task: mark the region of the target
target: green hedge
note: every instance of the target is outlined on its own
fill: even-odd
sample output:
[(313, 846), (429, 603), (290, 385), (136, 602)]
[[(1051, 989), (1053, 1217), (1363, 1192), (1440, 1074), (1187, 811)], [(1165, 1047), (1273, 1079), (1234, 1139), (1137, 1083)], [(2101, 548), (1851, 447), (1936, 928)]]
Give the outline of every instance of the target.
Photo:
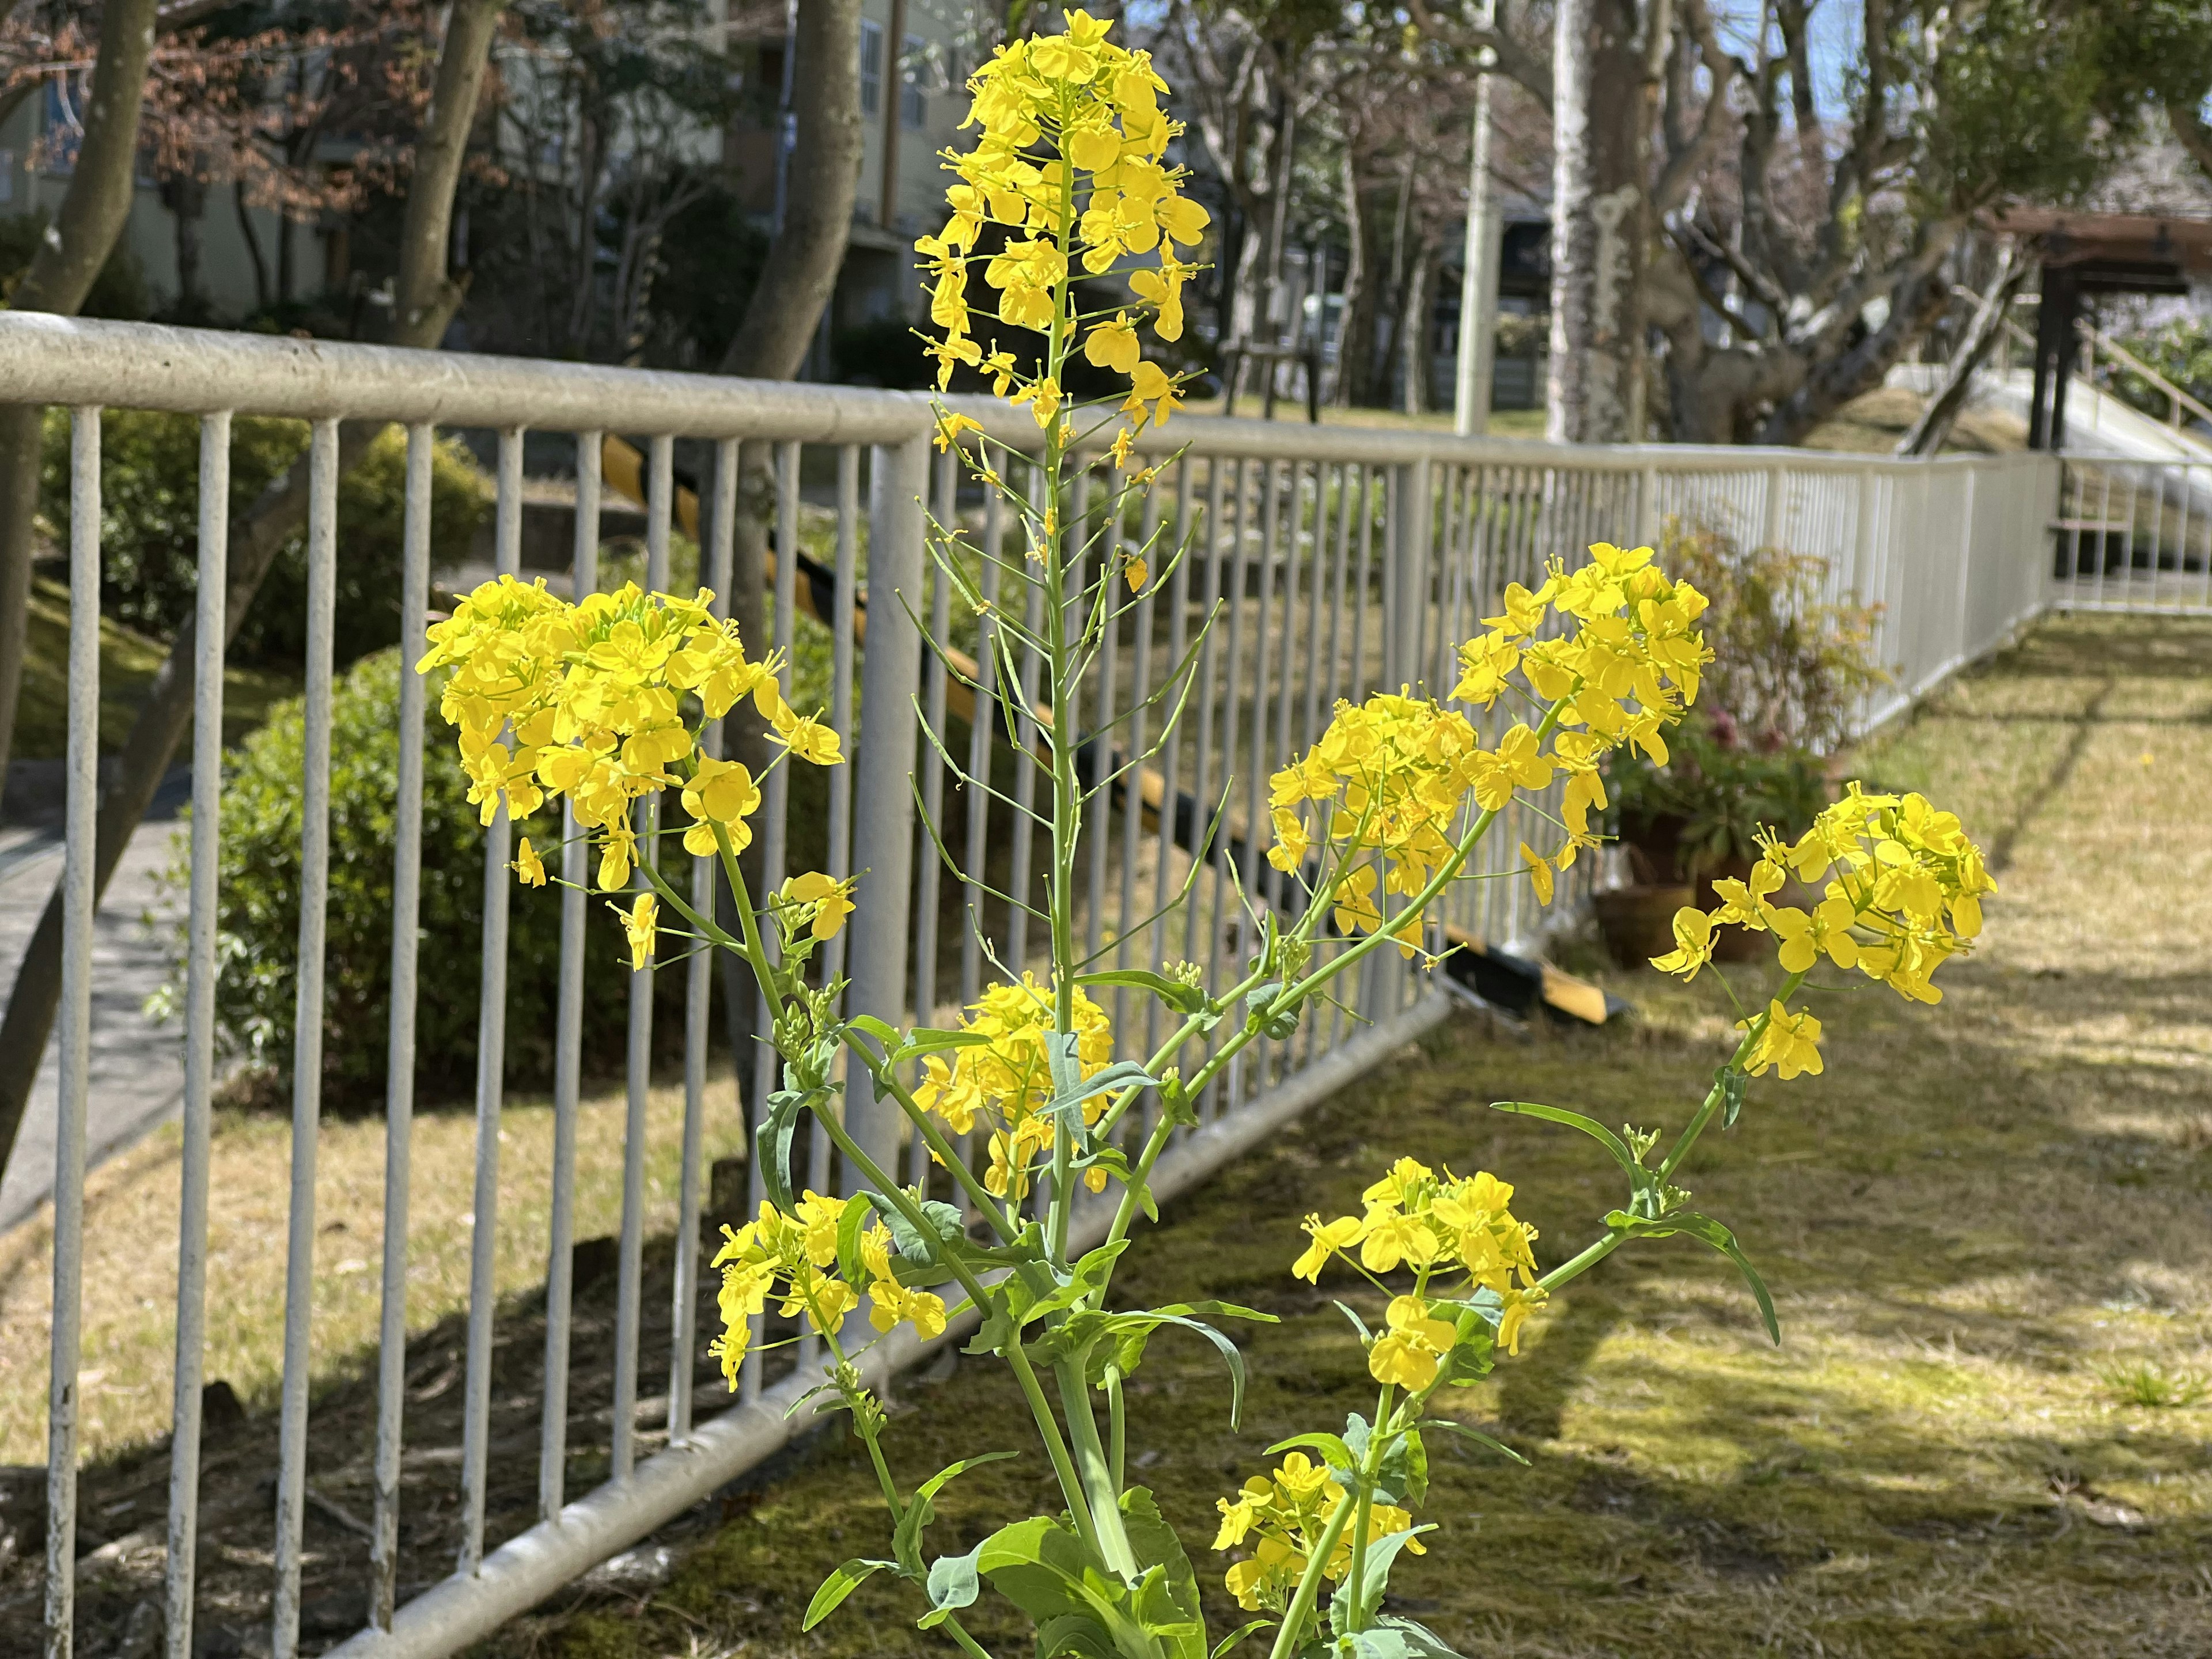
[[(396, 650), (368, 656), (339, 678), (333, 698), (330, 880), (325, 964), (325, 1087), (333, 1108), (374, 1109), (382, 1105), (388, 1028), (400, 665)], [(302, 703), (288, 702), (225, 763), (218, 904), (217, 1037), (226, 1051), (289, 1079), (295, 1030), (304, 731)], [(417, 1026), (418, 1086), (427, 1100), (465, 1097), (472, 1086), (477, 1057), (484, 837), (433, 687), (425, 733)], [(511, 901), (506, 1075), (518, 1087), (550, 1084), (560, 951), (561, 889), (514, 887)], [(618, 1065), (627, 1022), (626, 957), (617, 920), (596, 896), (588, 908), (585, 1038), (587, 1066)], [(684, 973), (657, 976), (659, 1047), (679, 1042)], [(555, 864), (561, 819), (550, 810), (520, 826)], [(161, 1000), (172, 1008), (181, 1005), (181, 970)], [(181, 835), (170, 881), (187, 878)]]
[[(102, 415), (103, 613), (163, 639), (173, 637), (192, 611), (197, 596), (198, 418), (191, 416), (110, 410)], [(398, 642), (406, 444), (401, 429), (390, 427), (339, 485), (336, 653), (341, 665)], [(296, 661), (304, 653), (306, 569), (303, 533), (282, 548), (233, 641), (234, 661)], [(434, 568), (464, 557), (488, 509), (480, 475), (460, 442), (449, 438), (437, 445), (433, 465), (431, 550)], [(307, 448), (308, 427), (300, 421), (240, 416), (232, 423), (230, 511), (237, 518)], [(70, 518), (69, 415), (56, 408), (46, 417), (40, 508), (65, 543)]]

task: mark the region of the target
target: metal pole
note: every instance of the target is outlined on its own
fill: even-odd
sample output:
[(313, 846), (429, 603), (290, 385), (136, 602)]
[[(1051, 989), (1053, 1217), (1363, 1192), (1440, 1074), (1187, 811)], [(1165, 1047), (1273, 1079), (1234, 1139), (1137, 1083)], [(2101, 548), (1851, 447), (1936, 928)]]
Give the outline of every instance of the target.
[(179, 1254), (165, 1606), (165, 1650), (170, 1659), (188, 1659), (191, 1653), (205, 1316), (205, 1285), (215, 989), (229, 470), (230, 415), (220, 412), (202, 419), (198, 491), (198, 579), (195, 635), (193, 749), (185, 1091), (180, 1177)]
[(50, 1370), (48, 1500), (45, 1611), (46, 1659), (70, 1659), (73, 1647), (82, 1232), (91, 991), (91, 945), (94, 915), (98, 729), (100, 712), (100, 413), (96, 407), (72, 410), (70, 573), (63, 978), (59, 1030)]
[[(869, 630), (862, 666), (861, 702), (865, 724), (855, 761), (853, 868), (860, 873), (847, 1008), (900, 1024), (905, 1014), (909, 934), (914, 822), (910, 776), (915, 765), (917, 735), (913, 701), (920, 683), (921, 641), (915, 618), (922, 607), (922, 491), (926, 486), (929, 441), (921, 437), (874, 452), (876, 514), (871, 533)], [(849, 1082), (848, 1125), (857, 1144), (884, 1169), (895, 1168), (899, 1114), (893, 1102), (878, 1099), (865, 1079)], [(860, 1177), (848, 1169), (848, 1188)]]

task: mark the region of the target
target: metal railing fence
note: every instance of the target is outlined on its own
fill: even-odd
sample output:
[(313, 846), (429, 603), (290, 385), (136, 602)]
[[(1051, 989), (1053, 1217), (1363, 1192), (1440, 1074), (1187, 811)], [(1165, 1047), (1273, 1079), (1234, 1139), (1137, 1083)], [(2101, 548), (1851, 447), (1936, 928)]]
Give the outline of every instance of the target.
[[(852, 763), (832, 773), (825, 821), (798, 825), (783, 768), (757, 819), (764, 884), (794, 862), (794, 828), (825, 846), (832, 874), (864, 871), (859, 910), (829, 963), (850, 971), (849, 1006), (941, 1020), (976, 997), (993, 954), (1015, 968), (1036, 958), (1020, 910), (985, 889), (1024, 893), (1041, 873), (1030, 837), (1008, 833), (1012, 815), (981, 788), (962, 788), (935, 750), (1024, 805), (1036, 799), (1036, 733), (994, 731), (988, 695), (960, 709), (958, 684), (927, 658), (916, 619), (977, 658), (987, 695), (991, 617), (964, 617), (925, 556), (925, 512), (992, 546), (1008, 528), (995, 505), (963, 493), (954, 456), (932, 454), (929, 400), (914, 396), (0, 314), (0, 399), (73, 408), (65, 981), (55, 1212), (46, 1650), (71, 1652), (76, 1514), (78, 1331), (93, 908), (100, 535), (99, 411), (103, 405), (201, 416), (200, 548), (185, 1003), (186, 1085), (169, 1488), (165, 1640), (172, 1659), (193, 1653), (215, 1001), (228, 440), (233, 413), (305, 418), (313, 424), (307, 539), (305, 804), (286, 1288), (270, 1651), (300, 1652), (307, 1484), (319, 1454), (308, 1384), (317, 1354), (313, 1242), (326, 902), (335, 529), (341, 420), (399, 422), (408, 434), (402, 650), (410, 664), (430, 603), (429, 504), (433, 436), (441, 427), (498, 432), (495, 547), (502, 572), (520, 568), (523, 431), (573, 433), (577, 524), (570, 580), (592, 591), (609, 434), (643, 434), (647, 581), (666, 585), (678, 490), (673, 445), (712, 442), (713, 475), (700, 489), (702, 580), (726, 600), (733, 556), (738, 443), (772, 445), (774, 573), (768, 642), (827, 625), (831, 714)], [(1160, 741), (1165, 711), (1154, 702), (1194, 647), (1193, 687), (1172, 739), (1109, 797), (1082, 849), (1082, 927), (1117, 966), (1189, 958), (1217, 972), (1242, 949), (1239, 889), (1257, 902), (1290, 904), (1285, 879), (1264, 866), (1266, 774), (1315, 739), (1338, 699), (1413, 684), (1441, 696), (1455, 680), (1451, 649), (1518, 580), (1593, 541), (1651, 539), (1669, 514), (1827, 559), (1832, 595), (1882, 606), (1875, 647), (1895, 680), (1864, 712), (1869, 724), (1997, 645), (2047, 602), (2057, 462), (2043, 456), (1899, 462), (1799, 452), (1674, 447), (1577, 449), (1440, 434), (1181, 417), (1139, 447), (1166, 466), (1139, 523), (1107, 526), (1105, 546), (1167, 520), (1188, 554), (1160, 570), (1104, 655), (1089, 708), (1052, 712), (1077, 733), (1114, 731), (1112, 753), (1128, 760)], [(777, 1367), (755, 1348), (733, 1407), (708, 1412), (702, 1351), (701, 1169), (707, 1107), (710, 963), (685, 969), (684, 1111), (665, 1395), (641, 1396), (653, 969), (632, 976), (611, 1417), (570, 1409), (576, 1123), (586, 1056), (581, 1021), (586, 896), (562, 898), (536, 1503), (489, 1507), (511, 833), (502, 819), (486, 838), (475, 1193), (452, 1573), (402, 1596), (410, 1184), (416, 998), (436, 994), (440, 963), (417, 958), (422, 735), (421, 683), (404, 679), (398, 800), (378, 1391), (369, 1534), (358, 1556), (316, 1571), (359, 1575), (369, 1622), (338, 1650), (351, 1656), (449, 1654), (526, 1608), (774, 1452), (797, 1431), (789, 1409), (806, 1386), (809, 1354)], [(1201, 1178), (1443, 1017), (1447, 1000), (1394, 952), (1370, 957), (1352, 1008), (1314, 1014), (1291, 1037), (1255, 1048), (1217, 1086), (1155, 1182), (1163, 1197)], [(1475, 880), (1455, 891), (1445, 920), (1456, 937), (1533, 938), (1533, 899), (1524, 880)], [(888, 1164), (901, 1152), (895, 1117), (856, 1085), (848, 1108), (857, 1136)], [(1484, 852), (1486, 878), (1519, 871), (1515, 843), (1542, 839), (1533, 809), (1518, 809)], [(808, 525), (827, 531), (834, 552), (826, 615), (800, 556)], [(963, 400), (961, 409), (1011, 442), (1035, 442), (1026, 415)], [(905, 1327), (869, 1352), (874, 1376), (921, 1351)], [(568, 1478), (587, 1437), (606, 1477), (580, 1497)], [(964, 876), (944, 869), (913, 805), (961, 853)], [(818, 1136), (811, 1149), (810, 1184), (826, 1189), (836, 1176)], [(562, 859), (580, 884), (585, 858), (572, 839)], [(696, 860), (695, 896), (712, 894), (712, 872)], [(1111, 1010), (1133, 1050), (1126, 1000)]]

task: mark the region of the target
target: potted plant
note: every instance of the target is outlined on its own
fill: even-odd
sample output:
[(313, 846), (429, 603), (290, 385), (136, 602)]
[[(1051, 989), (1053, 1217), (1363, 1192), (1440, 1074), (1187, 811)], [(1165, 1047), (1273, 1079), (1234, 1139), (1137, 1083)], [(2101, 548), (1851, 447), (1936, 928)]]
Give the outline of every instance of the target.
[[(1826, 599), (1827, 561), (1778, 549), (1741, 550), (1721, 531), (1668, 522), (1661, 556), (1712, 599), (1702, 623), (1717, 650), (1696, 708), (1672, 736), (1666, 765), (1627, 748), (1615, 752), (1607, 768), (1608, 827), (1625, 848), (1632, 880), (1595, 897), (1599, 927), (1616, 962), (1634, 967), (1671, 946), (1668, 920), (1682, 904), (1718, 904), (1711, 883), (1744, 877), (1759, 855), (1757, 834), (1762, 824), (1787, 838), (1803, 833), (1831, 799), (1832, 763), (1864, 691), (1887, 678), (1871, 654), (1877, 608)], [(1746, 929), (1723, 928), (1714, 954), (1732, 960), (1755, 954), (1758, 943)]]

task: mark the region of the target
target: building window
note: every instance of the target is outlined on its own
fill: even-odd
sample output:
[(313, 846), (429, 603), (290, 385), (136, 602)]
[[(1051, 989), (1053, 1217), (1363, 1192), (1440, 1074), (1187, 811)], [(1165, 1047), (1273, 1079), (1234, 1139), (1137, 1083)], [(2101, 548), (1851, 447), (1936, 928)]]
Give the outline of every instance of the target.
[(874, 118), (880, 107), (884, 65), (884, 32), (881, 24), (864, 20), (860, 26), (860, 101), (863, 115)]
[(901, 125), (907, 130), (921, 130), (926, 124), (926, 96), (921, 82), (921, 70), (927, 60), (927, 45), (921, 37), (909, 34), (904, 37), (899, 69)]

